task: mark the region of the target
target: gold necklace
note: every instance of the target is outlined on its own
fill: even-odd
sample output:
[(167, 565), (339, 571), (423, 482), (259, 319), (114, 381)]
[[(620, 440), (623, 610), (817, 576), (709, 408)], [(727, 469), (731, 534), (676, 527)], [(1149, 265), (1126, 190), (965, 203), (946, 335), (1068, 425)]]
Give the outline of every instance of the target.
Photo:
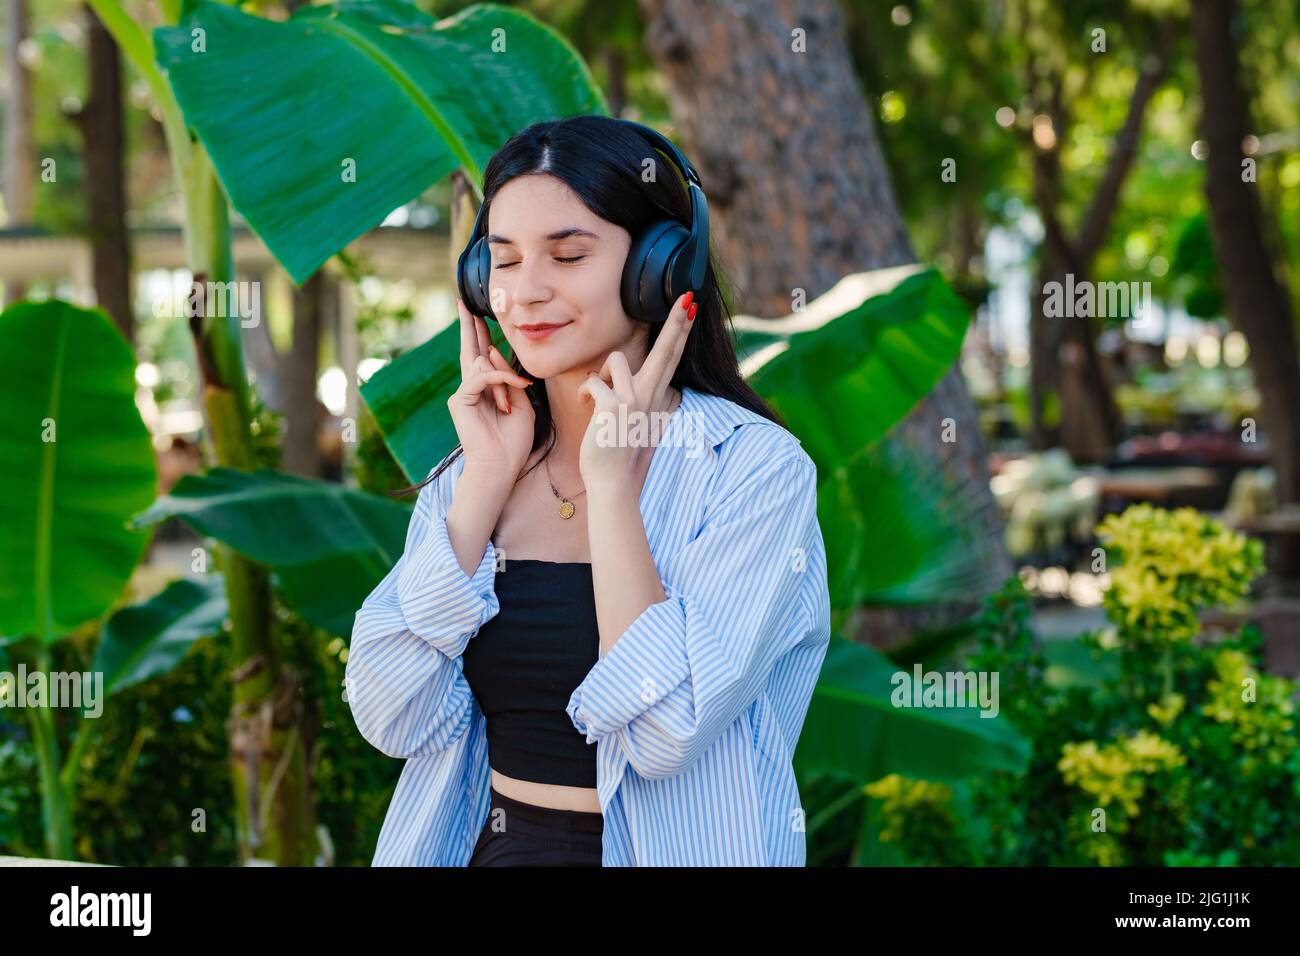
[[(543, 459), (543, 463), (546, 469), (548, 480), (552, 491), (556, 498), (560, 500), (560, 504), (558, 513), (562, 519), (569, 520), (575, 513), (576, 509), (570, 498), (560, 495), (552, 480), (547, 459)], [(573, 496), (574, 498), (578, 497), (585, 492), (585, 488), (577, 495)]]

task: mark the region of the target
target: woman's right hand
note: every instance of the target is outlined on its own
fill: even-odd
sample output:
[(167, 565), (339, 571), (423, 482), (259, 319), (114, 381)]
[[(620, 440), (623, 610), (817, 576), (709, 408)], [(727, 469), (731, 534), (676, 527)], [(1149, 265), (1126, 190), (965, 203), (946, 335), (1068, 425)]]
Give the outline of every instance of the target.
[(524, 389), (531, 382), (515, 372), (491, 342), (490, 334), (483, 318), (471, 314), (461, 300), (457, 299), (461, 333), (461, 384), (448, 400), (448, 407), (463, 450), (466, 465), (516, 476), (531, 452), (534, 434), (535, 413)]

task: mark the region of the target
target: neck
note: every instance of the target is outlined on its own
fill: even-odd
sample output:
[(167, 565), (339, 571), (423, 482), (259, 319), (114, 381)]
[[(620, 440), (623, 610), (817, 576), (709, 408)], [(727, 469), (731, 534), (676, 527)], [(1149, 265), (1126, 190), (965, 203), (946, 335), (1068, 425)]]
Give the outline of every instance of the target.
[(588, 376), (586, 367), (572, 370), (545, 379), (546, 394), (556, 438), (555, 448), (549, 455), (552, 470), (558, 478), (561, 473), (577, 475), (578, 469), (579, 453), (582, 441), (594, 410), (594, 404), (579, 395), (577, 389)]

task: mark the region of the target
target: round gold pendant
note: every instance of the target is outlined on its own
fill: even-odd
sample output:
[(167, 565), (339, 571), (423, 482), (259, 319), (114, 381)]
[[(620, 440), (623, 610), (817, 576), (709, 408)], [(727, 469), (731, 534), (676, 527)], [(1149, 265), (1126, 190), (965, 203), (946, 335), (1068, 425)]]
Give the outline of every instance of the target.
[(570, 519), (574, 514), (576, 509), (572, 502), (566, 499), (562, 501), (559, 510), (560, 516), (564, 519)]

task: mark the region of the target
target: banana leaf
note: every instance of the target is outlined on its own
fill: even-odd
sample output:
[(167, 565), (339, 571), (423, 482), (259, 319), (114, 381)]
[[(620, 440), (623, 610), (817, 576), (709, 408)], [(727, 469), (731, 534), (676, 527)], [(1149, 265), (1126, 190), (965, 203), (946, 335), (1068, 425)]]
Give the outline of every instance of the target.
[(213, 573), (199, 580), (182, 579), (171, 582), (162, 592), (145, 602), (120, 609), (105, 622), (91, 670), (104, 673), (105, 692), (111, 694), (135, 684), (169, 672), (180, 662), (196, 640), (219, 632), (228, 613), (223, 578)]
[(794, 757), (795, 770), (801, 775), (832, 771), (866, 784), (892, 773), (912, 777), (950, 782), (991, 770), (1022, 771), (1030, 755), (1030, 743), (1001, 716), (984, 717), (973, 707), (896, 707), (892, 699), (895, 689), (892, 678), (901, 669), (876, 649), (852, 642), (836, 634), (832, 637)]
[(840, 462), (876, 445), (935, 386), (956, 360), (969, 323), (969, 308), (951, 289), (935, 269), (912, 265), (849, 275), (798, 313), (776, 319), (735, 317), (737, 354), (748, 383), (785, 418), (819, 468)]
[(153, 30), (156, 60), (166, 73), (185, 120), (203, 142), (229, 200), (298, 285), (331, 256), (458, 167), (480, 188), (486, 160), (510, 136), (533, 122), (582, 113), (607, 113), (607, 106), (584, 61), (563, 37), (525, 11), (492, 4), (476, 4), (442, 21), (398, 0), (357, 0), (299, 7), (286, 21), (263, 19), (226, 4), (202, 1), (185, 4), (179, 24)]
[(122, 593), (148, 542), (148, 534), (128, 529), (125, 523), (151, 500), (156, 490), (157, 471), (150, 437), (135, 404), (134, 358), (126, 341), (102, 309), (87, 310), (57, 299), (43, 302), (19, 302), (0, 314), (0, 381), (5, 383), (4, 415), (0, 415), (0, 457), (5, 463), (0, 485), (0, 632), (12, 637), (35, 636), (46, 644), (105, 613)]
[(218, 467), (201, 476), (187, 475), (134, 521), (142, 526), (175, 516), (200, 533), (222, 541), (249, 558), (274, 569), (287, 603), (308, 621), (347, 638), (356, 612), (365, 598), (396, 563), (402, 552), (411, 511), (399, 502), (334, 484), (265, 471), (249, 473)]

